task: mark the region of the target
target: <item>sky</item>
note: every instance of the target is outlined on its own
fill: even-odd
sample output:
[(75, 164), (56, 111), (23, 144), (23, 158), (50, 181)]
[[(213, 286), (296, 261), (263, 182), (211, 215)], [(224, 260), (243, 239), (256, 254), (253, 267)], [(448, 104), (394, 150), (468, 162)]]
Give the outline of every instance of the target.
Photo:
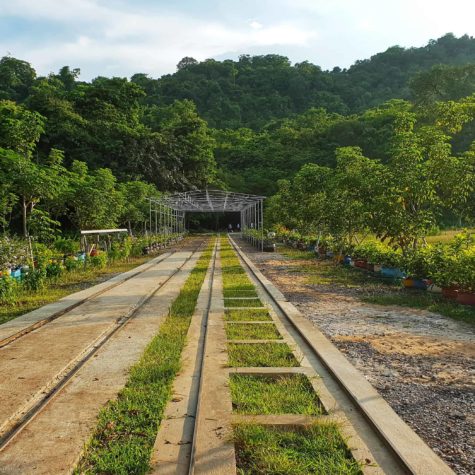
[(81, 69), (81, 80), (89, 80), (99, 75), (127, 77), (139, 72), (155, 77), (174, 72), (180, 59), (187, 55), (199, 60), (237, 58), (242, 54), (280, 54), (288, 57), (293, 63), (307, 60), (328, 70), (336, 66), (347, 67), (359, 59), (364, 59), (395, 45), (406, 47), (420, 46), (449, 32), (459, 36), (466, 34), (475, 36), (475, 0), (325, 0), (91, 0), (0, 0), (0, 56), (9, 55), (30, 62), (41, 76), (57, 71), (64, 65)]

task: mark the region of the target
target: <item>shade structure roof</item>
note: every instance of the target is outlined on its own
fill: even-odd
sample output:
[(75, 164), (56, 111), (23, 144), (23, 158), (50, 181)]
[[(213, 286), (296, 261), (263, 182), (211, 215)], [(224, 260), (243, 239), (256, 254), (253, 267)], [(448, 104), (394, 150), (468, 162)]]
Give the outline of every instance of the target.
[(179, 211), (196, 212), (239, 212), (264, 200), (264, 196), (225, 191), (221, 190), (194, 190), (163, 196), (159, 202), (171, 208)]

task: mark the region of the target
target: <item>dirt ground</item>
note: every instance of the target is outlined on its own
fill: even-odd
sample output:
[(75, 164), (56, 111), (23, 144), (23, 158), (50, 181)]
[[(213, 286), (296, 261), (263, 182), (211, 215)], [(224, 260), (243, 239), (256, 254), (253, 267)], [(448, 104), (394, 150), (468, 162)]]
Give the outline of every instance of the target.
[(475, 326), (427, 311), (402, 307), (373, 305), (361, 301), (359, 297), (365, 295), (365, 288), (349, 288), (336, 284), (308, 284), (306, 274), (301, 270), (304, 265), (319, 265), (316, 261), (296, 261), (277, 253), (264, 253), (256, 252), (243, 244), (250, 257), (265, 275), (273, 281), (293, 304), (328, 336), (346, 356), (366, 377), (394, 409), (452, 468), (456, 473), (466, 475), (475, 473)]

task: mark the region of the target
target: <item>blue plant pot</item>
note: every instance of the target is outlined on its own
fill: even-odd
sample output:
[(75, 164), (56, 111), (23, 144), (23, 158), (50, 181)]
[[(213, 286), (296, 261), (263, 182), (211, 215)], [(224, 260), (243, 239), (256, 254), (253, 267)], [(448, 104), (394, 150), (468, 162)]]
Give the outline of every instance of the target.
[(405, 275), (401, 270), (396, 268), (382, 266), (381, 272), (382, 276), (390, 278), (399, 279), (403, 278), (406, 276)]
[(413, 282), (413, 288), (424, 290), (428, 289), (427, 288), (427, 285), (425, 281), (418, 279), (414, 279)]
[(351, 265), (352, 260), (351, 257), (352, 256), (345, 256), (343, 260), (343, 264), (346, 265)]

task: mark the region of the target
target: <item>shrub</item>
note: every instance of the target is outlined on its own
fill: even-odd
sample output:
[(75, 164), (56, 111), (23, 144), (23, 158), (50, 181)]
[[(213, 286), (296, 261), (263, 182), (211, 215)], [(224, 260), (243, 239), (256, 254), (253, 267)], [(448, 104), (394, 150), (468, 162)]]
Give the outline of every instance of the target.
[(106, 267), (108, 261), (107, 257), (107, 253), (101, 252), (96, 255), (87, 257), (87, 265), (94, 268), (99, 268), (101, 269)]
[(59, 252), (65, 255), (72, 255), (80, 250), (80, 246), (78, 241), (72, 239), (62, 238), (58, 238), (54, 243), (54, 249)]
[(0, 278), (0, 303), (4, 304), (13, 303), (16, 299), (19, 287), (15, 279), (11, 278), (7, 276)]
[(44, 286), (46, 278), (46, 270), (39, 268), (37, 269), (31, 270), (23, 277), (22, 283), (25, 288), (30, 291), (36, 291), (41, 290)]
[(74, 271), (82, 267), (82, 263), (76, 259), (72, 257), (67, 257), (64, 261), (64, 265), (68, 272), (69, 271)]
[(401, 265), (402, 255), (400, 251), (396, 250), (385, 244), (379, 241), (365, 241), (353, 248), (353, 257), (363, 259), (367, 259), (369, 263), (378, 264), (390, 267), (398, 267)]
[(428, 246), (409, 250), (403, 258), (402, 267), (405, 272), (410, 276), (414, 278), (431, 278), (435, 270), (434, 265), (435, 250), (433, 246)]
[(113, 261), (122, 259), (124, 257), (124, 253), (120, 243), (118, 242), (113, 242), (110, 249), (107, 254), (109, 260), (113, 262)]
[(33, 251), (34, 257), (36, 262), (35, 267), (39, 269), (45, 269), (50, 264), (53, 257), (53, 251), (48, 248), (45, 244), (35, 243), (33, 247)]
[(454, 260), (452, 271), (452, 276), (453, 284), (459, 285), (461, 290), (465, 291), (474, 292), (475, 290), (475, 246), (470, 247), (472, 248), (462, 250), (456, 257)]
[(48, 264), (45, 269), (46, 273), (46, 276), (51, 279), (58, 279), (61, 275), (64, 269), (63, 265), (61, 263), (57, 262), (53, 262), (49, 264)]

